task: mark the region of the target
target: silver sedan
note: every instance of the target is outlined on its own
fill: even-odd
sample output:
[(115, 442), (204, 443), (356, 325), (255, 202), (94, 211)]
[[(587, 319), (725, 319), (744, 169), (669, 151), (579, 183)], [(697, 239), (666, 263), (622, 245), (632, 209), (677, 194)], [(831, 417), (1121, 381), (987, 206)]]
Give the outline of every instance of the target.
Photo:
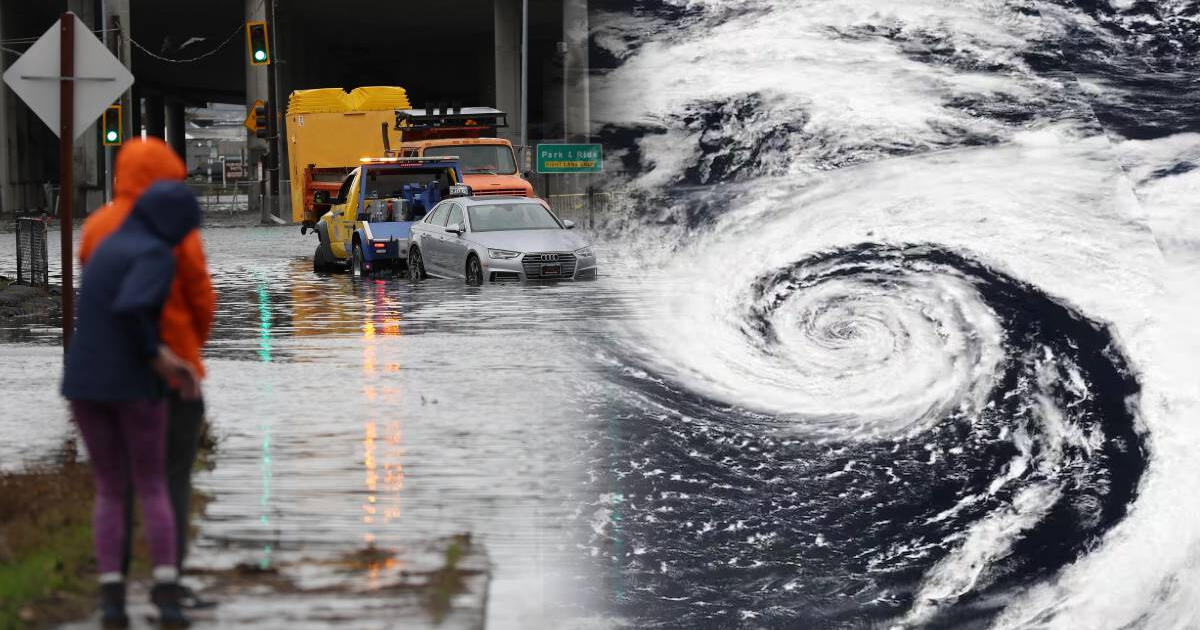
[(420, 221), (413, 224), (408, 258), (409, 278), (419, 280), (429, 276), (465, 279), (469, 284), (542, 279), (580, 279), (595, 278), (597, 271), (595, 254), (586, 239), (572, 230), (574, 223), (559, 219), (542, 199), (522, 197), (482, 197), (455, 197), (442, 201)]

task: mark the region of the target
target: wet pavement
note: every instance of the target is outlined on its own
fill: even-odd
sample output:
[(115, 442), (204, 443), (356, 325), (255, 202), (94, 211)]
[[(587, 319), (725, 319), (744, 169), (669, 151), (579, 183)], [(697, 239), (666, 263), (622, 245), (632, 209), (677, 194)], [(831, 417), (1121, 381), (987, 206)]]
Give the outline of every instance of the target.
[[(219, 294), (217, 324), (207, 355), (210, 376), (204, 387), (216, 449), (211, 470), (198, 475), (197, 489), (212, 496), (193, 546), (191, 565), (210, 572), (241, 566), (281, 567), (373, 546), (405, 554), (437, 538), (467, 532), (486, 549), (493, 569), (487, 610), (488, 628), (549, 627), (558, 610), (574, 607), (565, 576), (578, 576), (570, 530), (572, 504), (568, 496), (579, 472), (573, 465), (585, 417), (570, 395), (593, 379), (587, 356), (589, 341), (607, 335), (609, 318), (618, 314), (620, 301), (606, 279), (583, 283), (465, 287), (461, 281), (430, 280), (415, 286), (402, 279), (356, 282), (346, 275), (314, 276), (309, 257), (316, 241), (292, 228), (208, 229), (204, 235), (214, 282)], [(8, 409), (22, 410), (23, 418), (4, 413), (0, 428), (9, 438), (0, 443), (0, 470), (48, 456), (71, 434), (57, 390), (60, 366), (55, 323), (0, 322), (0, 385)], [(15, 267), (11, 242), (0, 240), (0, 274)]]

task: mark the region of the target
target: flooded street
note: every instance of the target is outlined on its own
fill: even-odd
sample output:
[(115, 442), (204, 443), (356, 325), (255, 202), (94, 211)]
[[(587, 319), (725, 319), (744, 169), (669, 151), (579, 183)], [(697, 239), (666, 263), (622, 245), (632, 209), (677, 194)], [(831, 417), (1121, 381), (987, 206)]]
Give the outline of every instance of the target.
[[(570, 490), (580, 467), (573, 466), (585, 417), (569, 395), (591, 380), (585, 350), (590, 339), (603, 335), (620, 305), (607, 280), (583, 283), (465, 287), (461, 281), (430, 280), (415, 286), (402, 279), (356, 282), (346, 275), (318, 276), (310, 272), (313, 241), (285, 228), (207, 229), (204, 235), (218, 300), (217, 325), (207, 352), (209, 377), (205, 384), (210, 423), (217, 444), (212, 469), (197, 476), (197, 489), (213, 497), (199, 523), (191, 564), (212, 570), (251, 562), (264, 567), (367, 547), (405, 549), (438, 537), (467, 531), (486, 546), (493, 568), (488, 611), (488, 628), (545, 627), (547, 610), (572, 601), (554, 587), (579, 569), (570, 565)], [(51, 326), (23, 332), (4, 330), (0, 371), (8, 409), (28, 410), (25, 418), (4, 414), (0, 463), (8, 469), (48, 456), (71, 434), (57, 390), (60, 366), (57, 330)], [(14, 267), (11, 238), (0, 241), (0, 270)]]

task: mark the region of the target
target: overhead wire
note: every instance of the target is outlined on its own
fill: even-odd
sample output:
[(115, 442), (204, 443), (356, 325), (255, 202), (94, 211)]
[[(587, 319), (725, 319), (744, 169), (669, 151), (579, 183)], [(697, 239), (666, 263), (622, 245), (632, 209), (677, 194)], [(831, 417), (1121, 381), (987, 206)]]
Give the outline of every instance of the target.
[[(153, 52), (131, 37), (129, 39), (130, 43), (144, 53), (157, 60), (169, 63), (189, 63), (201, 60), (211, 56), (224, 49), (233, 39), (237, 34), (245, 28), (245, 24), (241, 23), (215, 48), (203, 54), (189, 58), (170, 58)], [(255, 13), (262, 8), (265, 0), (259, 0), (255, 8), (247, 13)]]
[(132, 38), (128, 38), (130, 43), (144, 53), (157, 60), (170, 63), (189, 63), (201, 60), (211, 56), (224, 49), (244, 27), (244, 24), (239, 24), (217, 47), (203, 54), (189, 58), (171, 58), (163, 56), (153, 52), (137, 41)]
[[(245, 26), (242, 22), (219, 44), (213, 49), (198, 56), (187, 58), (170, 58), (152, 51), (132, 37), (127, 38), (130, 44), (149, 56), (160, 61), (170, 63), (192, 63), (209, 57), (224, 49)], [(0, 40), (0, 51), (6, 52), (17, 55), (23, 55), (22, 51), (1, 46), (5, 44), (31, 44), (37, 41), (41, 36), (36, 37)], [(91, 30), (95, 34), (122, 30), (118, 28), (113, 29), (105, 29)], [(262, 7), (265, 0), (259, 0), (256, 8), (249, 13), (255, 13)]]

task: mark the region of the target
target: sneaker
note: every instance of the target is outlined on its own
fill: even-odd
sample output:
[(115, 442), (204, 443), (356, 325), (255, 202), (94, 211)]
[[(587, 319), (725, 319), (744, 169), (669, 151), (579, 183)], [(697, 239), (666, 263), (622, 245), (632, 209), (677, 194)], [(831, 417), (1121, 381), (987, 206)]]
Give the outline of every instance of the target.
[(161, 628), (186, 628), (190, 626), (190, 619), (185, 615), (181, 606), (182, 587), (173, 582), (156, 584), (151, 591), (151, 600), (159, 611), (159, 624)]
[(124, 582), (100, 584), (100, 594), (101, 626), (106, 629), (118, 629), (129, 628), (129, 619), (125, 607), (125, 586)]

